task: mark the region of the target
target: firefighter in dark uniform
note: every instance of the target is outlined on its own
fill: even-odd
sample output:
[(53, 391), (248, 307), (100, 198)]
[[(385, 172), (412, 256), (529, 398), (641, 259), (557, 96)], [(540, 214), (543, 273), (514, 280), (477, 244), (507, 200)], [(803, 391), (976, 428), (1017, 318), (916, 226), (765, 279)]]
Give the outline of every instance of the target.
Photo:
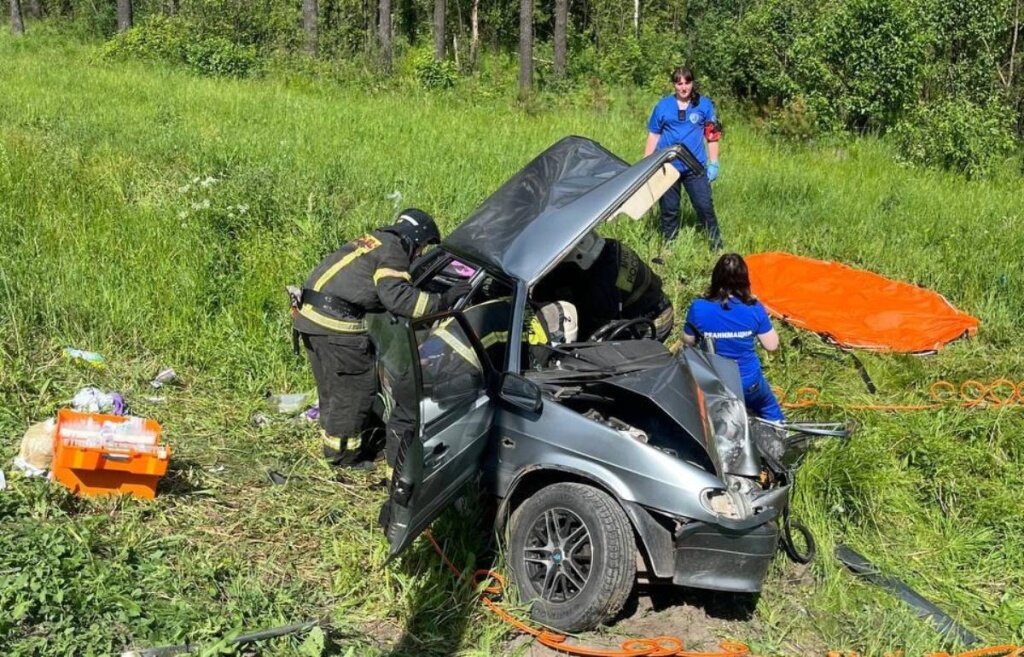
[(663, 341), (670, 335), (674, 322), (673, 306), (663, 291), (662, 281), (633, 250), (617, 240), (604, 238), (593, 231), (582, 239), (564, 260), (536, 286), (533, 295), (535, 301), (567, 300), (575, 305), (578, 315), (578, 329), (581, 339), (589, 339), (599, 328), (615, 320), (647, 319), (654, 323), (657, 339)]
[(303, 286), (299, 303), (293, 313), (293, 327), (306, 349), (318, 388), (324, 457), (333, 465), (353, 466), (373, 459), (380, 447), (368, 427), (371, 409), (376, 392), (374, 350), (366, 331), (365, 313), (388, 311), (401, 317), (415, 318), (444, 309), (468, 291), (468, 285), (456, 285), (441, 294), (428, 294), (412, 285), (409, 270), (410, 263), (426, 245), (439, 242), (440, 234), (432, 216), (415, 208), (401, 211), (395, 223), (353, 240), (327, 257), (316, 267)]

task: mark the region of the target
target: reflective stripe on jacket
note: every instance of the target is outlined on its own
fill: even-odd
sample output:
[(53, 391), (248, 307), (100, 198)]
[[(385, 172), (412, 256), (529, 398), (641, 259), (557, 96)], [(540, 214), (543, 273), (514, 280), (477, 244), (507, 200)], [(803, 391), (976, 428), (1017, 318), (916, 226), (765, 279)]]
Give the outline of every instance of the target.
[[(415, 318), (435, 312), (440, 308), (440, 296), (423, 292), (412, 285), (409, 272), (410, 258), (399, 237), (385, 230), (378, 230), (348, 243), (322, 261), (309, 276), (303, 287), (339, 298), (364, 312), (381, 312), (386, 310), (403, 317)], [(307, 334), (353, 333), (365, 332), (366, 328), (363, 318), (338, 316), (326, 310), (304, 303), (294, 319), (294, 329)]]

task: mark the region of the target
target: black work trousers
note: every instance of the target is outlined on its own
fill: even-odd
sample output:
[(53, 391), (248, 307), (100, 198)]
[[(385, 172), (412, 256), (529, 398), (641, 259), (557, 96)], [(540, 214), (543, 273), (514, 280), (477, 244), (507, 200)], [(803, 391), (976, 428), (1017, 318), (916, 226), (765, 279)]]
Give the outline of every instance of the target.
[(323, 449), (325, 458), (334, 465), (346, 465), (363, 460), (372, 460), (379, 448), (379, 440), (374, 440), (374, 431), (371, 425), (371, 411), (376, 393), (375, 363), (373, 345), (366, 334), (333, 334), (329, 335), (303, 335), (303, 339), (317, 385), (320, 409), (319, 421), (325, 433)]

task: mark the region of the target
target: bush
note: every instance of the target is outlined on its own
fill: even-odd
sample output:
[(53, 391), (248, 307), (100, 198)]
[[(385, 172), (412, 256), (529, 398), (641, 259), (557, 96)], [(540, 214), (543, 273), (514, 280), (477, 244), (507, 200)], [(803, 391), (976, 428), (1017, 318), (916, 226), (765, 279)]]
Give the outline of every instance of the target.
[(894, 2), (890, 0), (846, 0), (838, 11), (830, 14), (820, 33), (819, 52), (823, 52), (828, 75), (804, 80), (807, 90), (834, 96), (834, 110), (839, 120), (851, 128), (885, 130), (892, 127), (906, 108), (914, 105), (921, 82), (922, 62), (925, 57), (925, 39), (920, 35), (923, 27), (916, 20), (907, 3)]
[(919, 106), (907, 118), (899, 123), (895, 131), (900, 159), (911, 163), (952, 169), (971, 177), (980, 177), (987, 173), (994, 162), (1008, 154), (1014, 148), (1013, 111), (997, 101), (985, 106), (955, 98)]
[(786, 138), (801, 141), (806, 141), (815, 137), (819, 131), (819, 120), (815, 112), (802, 96), (797, 96), (777, 110), (770, 111), (766, 123), (770, 132)]
[(158, 61), (181, 62), (185, 61), (186, 45), (189, 41), (189, 26), (181, 20), (159, 17), (154, 17), (125, 32), (116, 35), (104, 44), (102, 52), (105, 57), (113, 58)]
[(423, 86), (430, 89), (445, 89), (454, 87), (459, 77), (458, 70), (454, 62), (446, 59), (436, 60), (430, 51), (422, 51), (415, 56), (414, 63), (414, 69), (416, 77)]
[(202, 40), (190, 42), (185, 51), (185, 60), (188, 65), (197, 71), (206, 75), (244, 77), (259, 71), (260, 62), (254, 46), (240, 46), (222, 37), (210, 37)]
[(116, 35), (103, 46), (102, 54), (107, 58), (134, 59), (184, 64), (205, 75), (244, 77), (257, 72), (261, 63), (253, 46), (240, 46), (225, 38), (216, 36), (197, 37), (195, 31), (188, 22), (175, 18), (154, 17), (127, 31)]

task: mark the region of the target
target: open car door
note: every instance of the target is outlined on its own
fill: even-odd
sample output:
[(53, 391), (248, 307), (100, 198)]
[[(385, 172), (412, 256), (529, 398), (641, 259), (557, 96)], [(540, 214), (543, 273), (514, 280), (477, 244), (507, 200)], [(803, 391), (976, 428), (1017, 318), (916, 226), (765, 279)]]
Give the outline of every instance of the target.
[(394, 468), (388, 500), (381, 516), (390, 546), (389, 559), (401, 552), (457, 497), (465, 484), (477, 474), (492, 423), (494, 408), (488, 393), (495, 374), (486, 358), (479, 340), (461, 312), (451, 312), (410, 322), (387, 315), (367, 316), (369, 329), (377, 345), (381, 390), (385, 400), (388, 430), (388, 457)]

